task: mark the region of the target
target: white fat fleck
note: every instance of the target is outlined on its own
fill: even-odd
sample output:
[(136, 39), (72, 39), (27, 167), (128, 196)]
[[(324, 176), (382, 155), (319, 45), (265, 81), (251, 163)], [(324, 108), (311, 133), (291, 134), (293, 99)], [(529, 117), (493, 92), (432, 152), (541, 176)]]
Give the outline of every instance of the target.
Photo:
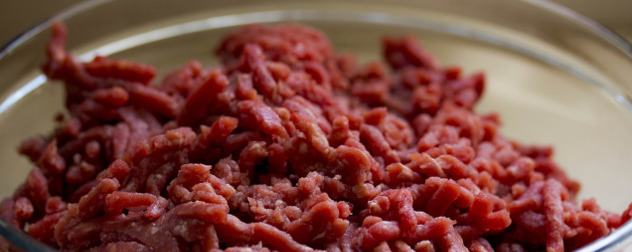
[(251, 147), (250, 149), (252, 150), (256, 148), (263, 148), (265, 144), (265, 142), (255, 142)]
[(174, 227), (174, 230), (177, 232), (181, 232), (182, 228), (182, 226), (180, 225), (178, 225)]
[(432, 247), (432, 243), (430, 241), (426, 240), (418, 242), (415, 246), (415, 250), (418, 251), (422, 250), (423, 248), (424, 252), (426, 250), (430, 250)]
[(326, 235), (326, 232), (322, 232), (320, 233), (316, 236), (312, 239), (314, 240), (322, 238)]
[(518, 167), (514, 165), (510, 166), (507, 169), (509, 173), (515, 176), (518, 175)]
[(363, 187), (360, 185), (356, 185), (352, 187), (352, 190), (355, 195), (356, 193), (356, 196), (360, 198), (361, 197), (365, 194), (361, 193), (363, 192)]
[(380, 213), (381, 211), (381, 207), (375, 202), (371, 202), (370, 201), (369, 206), (370, 213)]

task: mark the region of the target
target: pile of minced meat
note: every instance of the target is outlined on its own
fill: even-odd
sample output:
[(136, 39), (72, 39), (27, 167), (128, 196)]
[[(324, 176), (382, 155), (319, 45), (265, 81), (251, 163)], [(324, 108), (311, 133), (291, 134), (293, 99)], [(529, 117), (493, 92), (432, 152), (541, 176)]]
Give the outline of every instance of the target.
[(485, 78), (481, 73), (465, 76), (458, 67), (443, 67), (411, 37), (385, 37), (382, 42), (384, 61), (357, 65), (352, 55), (335, 53), (326, 37), (315, 29), (299, 25), (245, 26), (228, 35), (215, 50), (223, 65), (206, 67), (194, 60), (156, 82), (154, 66), (97, 56), (92, 62), (80, 62), (65, 50), (66, 28), (55, 23), (43, 71), (51, 79), (64, 81), (68, 114), (50, 136), (37, 136), (23, 142), (18, 150), (35, 164), (24, 184), (0, 204), (0, 217), (42, 242), (65, 251), (219, 251), (556, 251), (573, 250), (604, 236), (630, 219), (632, 205), (621, 215), (601, 210), (592, 198), (576, 204), (579, 183), (568, 178), (552, 159), (553, 148), (522, 145), (499, 134), (500, 120), (497, 114), (479, 115), (472, 110), (484, 90)]

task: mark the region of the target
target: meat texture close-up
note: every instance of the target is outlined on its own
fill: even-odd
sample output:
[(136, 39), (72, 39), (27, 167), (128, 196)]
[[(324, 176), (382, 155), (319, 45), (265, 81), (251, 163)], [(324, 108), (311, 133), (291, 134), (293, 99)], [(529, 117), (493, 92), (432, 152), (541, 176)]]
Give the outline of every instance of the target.
[(632, 205), (622, 214), (601, 210), (594, 199), (576, 199), (580, 186), (553, 161), (553, 148), (522, 144), (504, 137), (499, 131), (501, 124), (499, 114), (476, 114), (473, 109), (485, 89), (484, 73), (464, 74), (458, 66), (443, 66), (422, 48), (414, 36), (386, 37), (381, 41), (384, 62), (357, 63), (353, 55), (336, 52), (325, 35), (316, 29), (296, 24), (244, 26), (227, 35), (214, 50), (222, 65), (206, 67), (194, 60), (157, 81), (155, 67), (125, 60), (99, 56), (88, 62), (80, 62), (65, 50), (67, 28), (57, 22), (46, 51), (48, 58), (41, 68), (48, 78), (65, 83), (65, 104), (70, 116), (61, 119), (53, 134), (26, 139), (18, 150), (32, 161), (34, 168), (13, 195), (0, 203), (1, 217), (41, 242), (64, 251), (455, 251), (570, 251), (606, 235), (630, 219)]

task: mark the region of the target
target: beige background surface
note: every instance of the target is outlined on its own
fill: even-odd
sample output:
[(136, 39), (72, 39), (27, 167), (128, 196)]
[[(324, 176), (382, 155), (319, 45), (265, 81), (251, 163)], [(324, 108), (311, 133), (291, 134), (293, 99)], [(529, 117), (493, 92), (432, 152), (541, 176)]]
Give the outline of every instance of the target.
[[(75, 3), (80, 2), (80, 0), (0, 0), (0, 44), (5, 44), (13, 38), (33, 26), (44, 20), (55, 13)], [(632, 0), (553, 0), (581, 14), (591, 18), (599, 22), (618, 33), (632, 42)]]

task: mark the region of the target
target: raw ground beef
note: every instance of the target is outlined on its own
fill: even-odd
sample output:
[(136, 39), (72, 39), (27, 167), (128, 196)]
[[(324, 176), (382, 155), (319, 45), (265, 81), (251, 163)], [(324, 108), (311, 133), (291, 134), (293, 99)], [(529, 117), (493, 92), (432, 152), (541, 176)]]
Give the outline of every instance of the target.
[(631, 218), (632, 206), (621, 215), (601, 210), (592, 198), (579, 204), (574, 200), (580, 184), (570, 178), (552, 161), (553, 148), (523, 145), (499, 135), (500, 120), (497, 114), (480, 115), (471, 111), (485, 88), (484, 74), (463, 75), (459, 67), (443, 67), (411, 37), (387, 37), (382, 41), (385, 63), (375, 62), (357, 66), (352, 55), (335, 53), (326, 37), (319, 31), (301, 25), (245, 26), (226, 37), (216, 51), (223, 65), (206, 68), (194, 60), (152, 85), (156, 70), (151, 66), (99, 56), (90, 62), (79, 62), (65, 51), (66, 29), (59, 23), (54, 26), (43, 71), (49, 78), (65, 82), (67, 108), (70, 114), (49, 137), (37, 136), (27, 140), (18, 148), (35, 166), (22, 186), (0, 204), (0, 217), (46, 244), (67, 251), (455, 251), (561, 251), (575, 249), (609, 233)]

